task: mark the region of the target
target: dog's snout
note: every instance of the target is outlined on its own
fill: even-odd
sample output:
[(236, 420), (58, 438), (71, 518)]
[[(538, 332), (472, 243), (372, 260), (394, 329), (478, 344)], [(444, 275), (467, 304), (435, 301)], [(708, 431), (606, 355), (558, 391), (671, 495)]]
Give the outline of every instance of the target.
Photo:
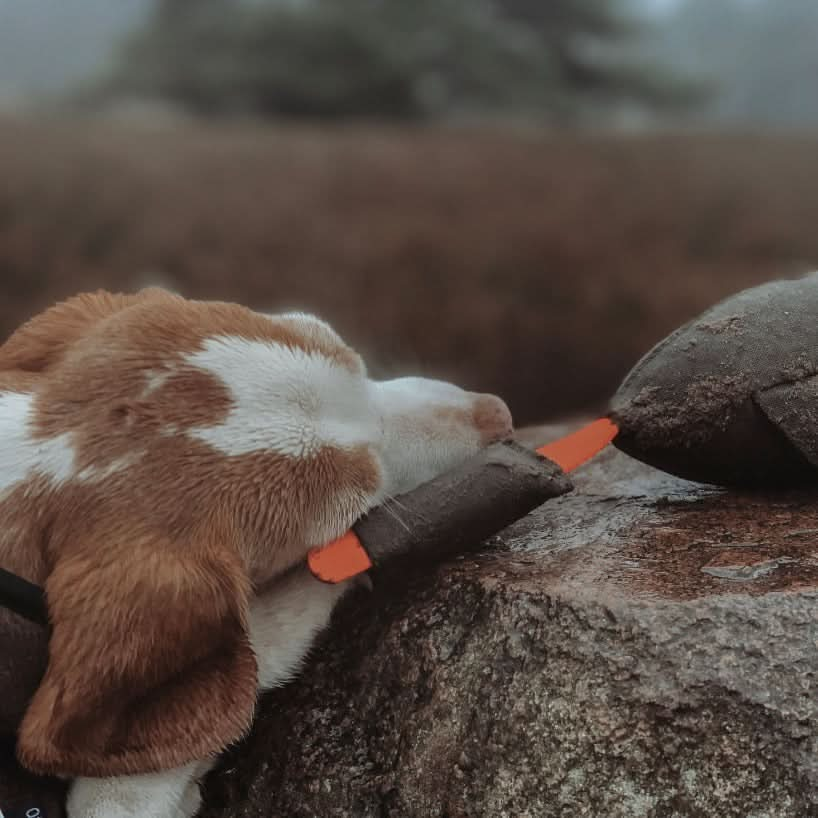
[(474, 419), (476, 426), (480, 433), (483, 443), (490, 443), (509, 438), (513, 431), (513, 424), (511, 412), (503, 401), (494, 395), (485, 394), (477, 396), (474, 407)]

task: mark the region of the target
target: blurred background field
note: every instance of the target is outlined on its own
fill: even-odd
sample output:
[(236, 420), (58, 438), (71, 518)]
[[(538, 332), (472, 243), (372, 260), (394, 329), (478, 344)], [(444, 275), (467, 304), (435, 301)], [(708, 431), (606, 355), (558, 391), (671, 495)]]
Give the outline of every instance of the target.
[(523, 424), (601, 407), (624, 373), (653, 342), (721, 296), (756, 282), (818, 268), (818, 5), (810, 0), (696, 0), (635, 3), (588, 0), (407, 3), (391, 0), (278, 1), (268, 0), (125, 0), (117, 4), (80, 0), (0, 0), (0, 336), (57, 298), (94, 287), (131, 290), (157, 282), (193, 297), (230, 299), (263, 309), (301, 308), (319, 312), (365, 353), (376, 373), (415, 372), (451, 378), (471, 388), (500, 392)]

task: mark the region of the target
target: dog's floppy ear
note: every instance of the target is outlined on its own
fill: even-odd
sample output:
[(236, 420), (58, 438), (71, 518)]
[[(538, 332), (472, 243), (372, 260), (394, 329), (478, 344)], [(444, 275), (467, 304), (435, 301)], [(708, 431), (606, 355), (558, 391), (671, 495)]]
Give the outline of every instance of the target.
[(249, 584), (238, 557), (217, 549), (183, 548), (160, 537), (145, 536), (125, 548), (111, 546), (60, 556), (46, 584), (52, 630), (47, 671), (26, 712), (18, 735), (18, 754), (22, 763), (36, 773), (100, 777), (153, 772), (209, 757), (236, 740), (249, 728), (256, 703), (257, 667), (246, 626)]

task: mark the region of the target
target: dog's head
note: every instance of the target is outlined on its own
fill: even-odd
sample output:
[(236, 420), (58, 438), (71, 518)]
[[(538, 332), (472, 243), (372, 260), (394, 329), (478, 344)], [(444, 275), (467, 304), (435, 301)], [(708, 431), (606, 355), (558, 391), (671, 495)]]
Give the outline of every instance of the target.
[(35, 564), (46, 584), (53, 627), (48, 671), (30, 705), (20, 731), (20, 755), (31, 768), (47, 772), (105, 775), (173, 766), (219, 750), (247, 728), (255, 705), (256, 667), (245, 627), (251, 589), (303, 559), (308, 549), (342, 535), (359, 516), (388, 497), (408, 491), (511, 432), (510, 413), (496, 397), (468, 393), (448, 384), (416, 378), (379, 382), (369, 379), (361, 359), (327, 324), (304, 314), (265, 316), (233, 304), (197, 302), (152, 289), (135, 296), (81, 295), (33, 319), (0, 348), (0, 387), (17, 379), (17, 391), (0, 392), (0, 407), (19, 453), (14, 482), (0, 478), (0, 521), (12, 518), (19, 532), (22, 513), (37, 521), (24, 548), (39, 550)]

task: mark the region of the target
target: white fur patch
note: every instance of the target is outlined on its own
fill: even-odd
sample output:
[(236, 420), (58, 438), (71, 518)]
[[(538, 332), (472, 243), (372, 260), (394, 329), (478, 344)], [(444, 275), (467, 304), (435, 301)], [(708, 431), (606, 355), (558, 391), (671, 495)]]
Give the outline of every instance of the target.
[(402, 378), (373, 384), (373, 393), (383, 421), (384, 434), (380, 451), (385, 480), (384, 493), (391, 495), (397, 495), (408, 491), (452, 467), (477, 451), (480, 446), (480, 435), (472, 422), (448, 422), (445, 414), (452, 411), (469, 413), (473, 404), (473, 396), (459, 388), (448, 383), (420, 378)]
[(195, 787), (195, 777), (209, 764), (195, 763), (161, 773), (110, 778), (79, 778), (72, 785), (67, 802), (68, 818), (192, 818), (201, 802)]
[(135, 452), (116, 459), (105, 466), (90, 466), (83, 469), (76, 474), (76, 478), (85, 482), (97, 482), (105, 480), (117, 473), (126, 470), (135, 464), (144, 456), (145, 452)]
[(153, 393), (161, 388), (174, 373), (172, 368), (161, 370), (150, 370), (145, 373), (146, 386), (140, 396), (140, 400), (148, 397)]
[(277, 343), (256, 341), (232, 336), (207, 339), (202, 350), (189, 356), (188, 363), (218, 378), (228, 389), (233, 399), (233, 406), (226, 419), (218, 425), (193, 429), (188, 433), (228, 455), (235, 456), (264, 451), (300, 458), (310, 456), (324, 446), (350, 447), (377, 441), (380, 431), (380, 421), (370, 396), (369, 383), (365, 378), (353, 374), (322, 356)]
[(267, 690), (285, 684), (297, 675), (317, 634), (327, 626), (334, 606), (351, 587), (351, 583), (327, 584), (319, 582), (303, 567), (298, 567), (251, 601), (249, 624), (251, 642), (257, 658), (260, 690)]
[(7, 392), (0, 394), (0, 461), (3, 465), (0, 475), (0, 498), (18, 484), (34, 476), (43, 476), (58, 484), (69, 480), (75, 473), (75, 452), (69, 432), (53, 438), (35, 439), (30, 435), (30, 424), (33, 413), (34, 396), (26, 393)]

